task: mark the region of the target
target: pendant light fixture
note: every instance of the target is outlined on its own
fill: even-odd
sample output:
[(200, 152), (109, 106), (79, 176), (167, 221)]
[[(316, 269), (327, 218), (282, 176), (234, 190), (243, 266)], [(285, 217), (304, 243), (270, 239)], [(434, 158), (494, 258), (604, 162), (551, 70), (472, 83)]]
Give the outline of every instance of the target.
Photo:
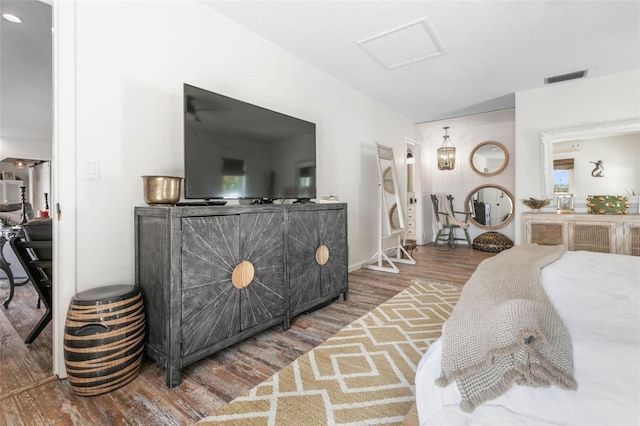
[(15, 159), (13, 163), (14, 167), (18, 169), (23, 169), (27, 167), (27, 162), (23, 159)]
[(449, 145), (449, 135), (447, 134), (448, 126), (444, 127), (445, 133), (443, 143), (441, 147), (437, 149), (437, 154), (438, 170), (453, 170), (455, 166), (456, 149), (453, 145)]

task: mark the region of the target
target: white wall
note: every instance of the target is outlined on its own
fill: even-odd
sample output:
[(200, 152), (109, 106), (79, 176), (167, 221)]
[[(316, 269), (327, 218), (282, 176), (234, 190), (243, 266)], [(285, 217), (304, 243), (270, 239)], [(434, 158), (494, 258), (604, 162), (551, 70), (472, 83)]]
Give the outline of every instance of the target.
[[(404, 153), (406, 136), (417, 139), (417, 129), (410, 120), (384, 107), (228, 19), (198, 1), (165, 2), (135, 2), (92, 1), (76, 3), (76, 84), (77, 218), (76, 291), (113, 283), (134, 282), (133, 207), (144, 205), (141, 176), (149, 174), (183, 175), (182, 84), (187, 83), (317, 123), (318, 196), (335, 195), (348, 204), (349, 225), (350, 265), (355, 266), (369, 258), (376, 250), (377, 175), (375, 141), (390, 146), (398, 153)], [(82, 179), (82, 169), (85, 161), (99, 159), (100, 179)], [(402, 155), (397, 155), (399, 168), (403, 163)]]
[[(555, 84), (536, 89), (516, 93), (516, 150), (518, 154), (515, 164), (518, 173), (516, 177), (516, 199), (531, 198), (542, 198), (543, 183), (540, 132), (546, 130), (577, 127), (626, 120), (640, 117), (640, 69), (596, 78), (590, 78)], [(520, 203), (516, 203), (518, 211), (516, 229), (516, 243), (520, 242), (521, 229), (519, 213), (528, 209)]]
[[(494, 112), (474, 115), (427, 123), (420, 123), (418, 127), (422, 135), (422, 162), (429, 171), (423, 182), (422, 206), (425, 214), (423, 236), (425, 243), (432, 242), (436, 232), (430, 195), (436, 193), (444, 193), (454, 195), (454, 209), (463, 211), (465, 198), (477, 186), (490, 184), (502, 186), (514, 194), (515, 172), (515, 111), (511, 109)], [(470, 166), (469, 157), (474, 147), (480, 143), (490, 140), (503, 144), (509, 152), (510, 160), (505, 170), (498, 175), (487, 177), (476, 174)], [(444, 132), (443, 126), (449, 126), (448, 132), (451, 141), (456, 148), (456, 164), (454, 170), (438, 170), (437, 166), (436, 149), (442, 145)], [(515, 234), (513, 221), (503, 228), (496, 230), (513, 240)], [(472, 240), (477, 236), (489, 231), (470, 224), (469, 233)]]
[[(17, 158), (43, 161), (52, 159), (52, 95), (52, 53), (50, 49), (46, 52), (46, 45), (51, 46), (52, 42), (51, 20), (52, 14), (51, 0), (24, 2), (19, 6), (28, 16), (24, 23), (14, 29), (17, 33), (12, 36), (13, 31), (7, 31), (7, 39), (20, 36), (25, 50), (38, 51), (37, 57), (31, 53), (25, 54), (11, 51), (12, 41), (3, 42), (0, 57), (3, 95), (7, 96), (0, 101), (0, 159)], [(7, 10), (17, 8), (3, 1), (2, 8)], [(15, 76), (12, 70), (20, 70), (20, 74)]]

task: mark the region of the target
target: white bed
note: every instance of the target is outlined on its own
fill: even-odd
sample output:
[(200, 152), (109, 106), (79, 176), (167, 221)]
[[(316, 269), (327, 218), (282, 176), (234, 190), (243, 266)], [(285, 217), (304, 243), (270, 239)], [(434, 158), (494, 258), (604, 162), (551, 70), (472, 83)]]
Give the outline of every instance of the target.
[(572, 339), (575, 377), (578, 385), (578, 391), (568, 391), (558, 387), (536, 388), (515, 385), (499, 398), (484, 403), (468, 414), (459, 408), (461, 397), (455, 382), (443, 388), (434, 384), (441, 371), (441, 340), (435, 341), (421, 360), (416, 373), (416, 402), (420, 425), (574, 425), (578, 426), (601, 425), (619, 426), (628, 425), (640, 426), (640, 257), (584, 252), (567, 251), (556, 261), (542, 269), (541, 278), (543, 286), (567, 328)]

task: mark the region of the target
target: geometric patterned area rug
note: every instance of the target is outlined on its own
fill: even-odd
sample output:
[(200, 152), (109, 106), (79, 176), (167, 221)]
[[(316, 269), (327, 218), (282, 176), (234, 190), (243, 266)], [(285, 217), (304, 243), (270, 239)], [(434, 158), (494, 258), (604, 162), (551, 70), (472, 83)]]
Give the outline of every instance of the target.
[(400, 424), (415, 402), (415, 372), (420, 359), (433, 341), (440, 337), (442, 326), (459, 298), (461, 287), (418, 280), (414, 280), (412, 285), (347, 326), (330, 338), (242, 396), (237, 398), (200, 421), (202, 425), (311, 425)]

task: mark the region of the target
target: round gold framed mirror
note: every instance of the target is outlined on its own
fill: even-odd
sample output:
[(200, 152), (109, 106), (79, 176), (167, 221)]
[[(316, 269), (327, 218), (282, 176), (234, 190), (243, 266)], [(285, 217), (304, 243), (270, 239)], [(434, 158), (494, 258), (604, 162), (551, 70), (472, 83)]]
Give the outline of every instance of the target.
[(397, 205), (395, 202), (391, 207), (389, 211), (389, 218), (390, 224), (392, 229), (397, 230), (395, 229), (400, 229), (401, 227), (398, 210)]
[(475, 146), (470, 155), (469, 160), (470, 166), (474, 172), (482, 176), (493, 176), (502, 172), (507, 166), (509, 159), (509, 155), (508, 151), (504, 145), (495, 141), (486, 141)]
[(465, 200), (465, 211), (471, 213), (469, 219), (471, 223), (480, 228), (490, 230), (503, 228), (513, 220), (514, 216), (514, 198), (510, 191), (501, 186), (492, 184), (478, 186), (470, 191)]
[(387, 167), (383, 172), (383, 187), (386, 192), (390, 194), (395, 194), (394, 185), (392, 171), (392, 167)]

